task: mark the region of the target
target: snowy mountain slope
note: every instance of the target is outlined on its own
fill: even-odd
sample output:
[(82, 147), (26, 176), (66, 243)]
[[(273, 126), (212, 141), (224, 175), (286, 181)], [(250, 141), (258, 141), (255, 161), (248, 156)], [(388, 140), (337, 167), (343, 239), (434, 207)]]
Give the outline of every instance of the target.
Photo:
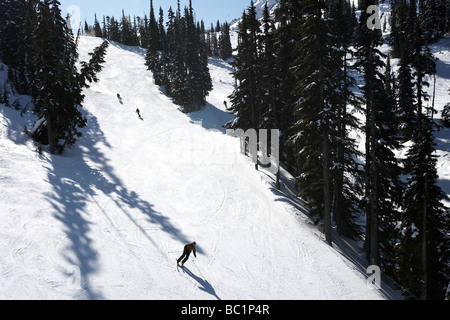
[(279, 4), (279, 0), (256, 0), (254, 3), (256, 9), (257, 15), (258, 18), (262, 18), (265, 5), (267, 4), (269, 11), (272, 12), (277, 8)]
[[(274, 13), (275, 9), (279, 6), (279, 0), (258, 0), (254, 1), (254, 4), (256, 11), (257, 18), (260, 19), (263, 17), (263, 13), (264, 7), (267, 3), (269, 10), (270, 13)], [(230, 24), (232, 30), (238, 28), (238, 24), (239, 24), (241, 17), (236, 17)], [(250, 0), (246, 5), (245, 10), (249, 7), (250, 7)]]
[[(145, 68), (143, 50), (111, 43), (106, 58), (105, 69), (99, 74), (100, 82), (86, 90), (85, 111), (89, 123), (80, 142), (63, 156), (38, 155), (34, 146), (23, 133), (23, 125), (30, 123), (11, 108), (0, 107), (0, 298), (11, 299), (302, 299), (384, 299), (383, 294), (366, 284), (366, 276), (337, 251), (326, 244), (303, 213), (301, 202), (289, 196), (289, 188), (280, 193), (272, 189), (272, 177), (264, 172), (257, 172), (248, 159), (239, 154), (239, 141), (224, 134), (219, 128), (229, 116), (224, 110), (223, 102), (233, 89), (229, 66), (217, 60), (211, 60), (210, 66), (215, 88), (208, 98), (206, 110), (189, 115), (183, 114), (153, 83), (151, 74)], [(196, 240), (199, 246), (198, 258), (188, 262), (186, 271), (176, 269), (175, 260), (181, 253), (183, 244)], [(82, 37), (80, 45), (80, 60), (86, 59), (88, 52), (101, 43), (101, 38)], [(117, 92), (124, 98), (122, 105), (116, 97)], [(142, 120), (134, 111), (140, 108)]]

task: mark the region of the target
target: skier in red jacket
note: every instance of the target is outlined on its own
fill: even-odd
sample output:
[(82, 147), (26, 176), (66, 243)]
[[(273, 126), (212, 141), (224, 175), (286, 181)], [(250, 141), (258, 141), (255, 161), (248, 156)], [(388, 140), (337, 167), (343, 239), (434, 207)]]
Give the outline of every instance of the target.
[(184, 250), (182, 256), (178, 259), (177, 260), (177, 265), (181, 262), (181, 266), (184, 266), (185, 263), (188, 259), (192, 251), (194, 255), (196, 258), (196, 242), (194, 242), (185, 245)]

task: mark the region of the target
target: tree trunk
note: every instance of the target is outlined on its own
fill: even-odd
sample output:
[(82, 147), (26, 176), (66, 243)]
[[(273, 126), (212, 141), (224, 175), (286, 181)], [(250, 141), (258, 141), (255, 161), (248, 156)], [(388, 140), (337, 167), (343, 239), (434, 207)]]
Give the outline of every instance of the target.
[(345, 115), (345, 111), (346, 105), (344, 104), (339, 106), (338, 117), (338, 136), (341, 141), (338, 145), (337, 148), (336, 162), (341, 166), (337, 169), (336, 169), (333, 189), (334, 195), (334, 202), (333, 209), (334, 219), (336, 223), (338, 234), (341, 235), (345, 234), (342, 213), (344, 205), (344, 197), (343, 193), (344, 187), (344, 172), (345, 150), (343, 142), (341, 142), (345, 140), (345, 125), (342, 119)]
[(280, 167), (279, 167), (277, 172), (276, 175), (276, 188), (277, 190), (281, 190), (280, 177)]
[(425, 177), (424, 194), (423, 212), (422, 231), (422, 251), (421, 259), (422, 265), (422, 274), (423, 272), (422, 281), (423, 281), (421, 291), (421, 299), (425, 301), (428, 297), (428, 279), (427, 256), (427, 202), (428, 194), (427, 177)]
[(330, 188), (329, 165), (329, 154), (328, 135), (327, 128), (325, 128), (323, 138), (323, 144), (322, 142), (323, 150), (323, 172), (324, 186), (323, 184), (324, 192), (324, 232), (326, 237), (326, 241), (332, 246), (331, 222), (331, 193)]
[(50, 115), (48, 115), (44, 118), (46, 118), (47, 126), (47, 133), (49, 144), (49, 150), (51, 154), (55, 154), (56, 152), (56, 137), (55, 133), (53, 129), (53, 125), (52, 118)]
[(376, 154), (377, 147), (376, 144), (376, 135), (375, 112), (375, 108), (372, 102), (369, 111), (370, 138), (371, 150), (370, 148), (371, 161), (370, 166), (371, 170), (370, 175), (371, 184), (370, 205), (370, 213), (371, 211), (370, 224), (371, 233), (370, 236), (370, 263), (379, 267), (381, 267), (380, 260), (380, 254), (378, 244), (378, 184), (379, 184), (378, 169)]
[(368, 129), (368, 124), (370, 120), (369, 110), (371, 107), (371, 102), (367, 100), (366, 113), (366, 126), (365, 159), (365, 191), (364, 196), (366, 216), (366, 228), (365, 237), (364, 250), (366, 254), (367, 259), (371, 258), (370, 257), (371, 247), (371, 230), (372, 232), (371, 223), (371, 209), (370, 205), (371, 203), (370, 199), (371, 191), (371, 151), (370, 151), (372, 147), (370, 142), (371, 140), (371, 135)]

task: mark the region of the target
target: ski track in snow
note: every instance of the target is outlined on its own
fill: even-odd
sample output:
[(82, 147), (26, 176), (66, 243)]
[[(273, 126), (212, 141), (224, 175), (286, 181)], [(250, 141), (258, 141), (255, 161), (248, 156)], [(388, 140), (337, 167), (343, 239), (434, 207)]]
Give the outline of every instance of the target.
[[(0, 186), (0, 298), (11, 299), (252, 299), (385, 299), (381, 293), (366, 285), (366, 277), (346, 260), (338, 251), (326, 244), (301, 211), (301, 205), (287, 192), (276, 192), (272, 186), (273, 178), (262, 170), (256, 171), (251, 161), (239, 153), (239, 140), (226, 136), (221, 125), (231, 119), (222, 103), (232, 91), (234, 82), (228, 64), (216, 59), (209, 59), (214, 86), (204, 110), (188, 115), (182, 113), (153, 81), (151, 73), (145, 69), (143, 49), (110, 43), (103, 71), (99, 75), (100, 82), (92, 84), (85, 92), (86, 97), (83, 111), (88, 119), (88, 126), (78, 144), (62, 156), (38, 155), (32, 142), (22, 135), (23, 125), (12, 127), (8, 123), (24, 123), (13, 109), (0, 108)], [(185, 270), (177, 270), (175, 261), (181, 254), (184, 244), (193, 241), (198, 242), (198, 258), (187, 262)], [(101, 43), (101, 39), (82, 36), (79, 49), (81, 60), (88, 60), (88, 52)], [(142, 119), (137, 118), (135, 108), (140, 108)], [(117, 92), (122, 96), (122, 104), (117, 98)]]

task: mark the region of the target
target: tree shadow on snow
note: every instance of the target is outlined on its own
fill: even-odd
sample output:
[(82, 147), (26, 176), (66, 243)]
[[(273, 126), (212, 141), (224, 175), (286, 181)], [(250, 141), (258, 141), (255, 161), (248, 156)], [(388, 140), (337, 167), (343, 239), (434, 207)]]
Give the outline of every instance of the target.
[(436, 64), (437, 76), (441, 77), (445, 79), (450, 79), (450, 64), (449, 64), (444, 61), (438, 59), (436, 62)]
[(188, 114), (189, 118), (194, 122), (201, 122), (204, 129), (220, 132), (224, 134), (226, 133), (226, 129), (223, 126), (230, 121), (234, 119), (235, 116), (225, 111), (221, 110), (215, 106), (208, 102), (207, 102), (205, 106), (199, 111), (195, 111)]
[[(435, 138), (436, 146), (436, 150), (441, 152), (444, 153), (443, 157), (447, 157), (446, 160), (448, 160), (448, 153), (450, 153), (450, 145), (448, 142), (448, 137), (450, 137), (450, 128), (443, 127), (439, 130), (434, 132), (436, 139)], [(450, 195), (450, 179), (448, 179), (448, 176), (441, 176), (438, 180), (438, 184), (447, 195)], [(447, 174), (445, 168), (443, 174)]]
[(450, 135), (450, 128), (442, 127), (440, 129), (434, 132), (436, 145), (436, 149), (445, 152), (450, 153), (450, 145), (448, 142)]
[[(281, 190), (276, 189), (274, 176), (266, 173), (270, 184), (270, 189), (277, 197), (275, 201), (279, 202), (283, 202), (290, 206), (297, 215), (301, 215), (304, 222), (311, 227), (317, 224), (317, 217), (314, 217), (309, 214), (308, 202), (298, 197), (299, 191), (295, 184), (295, 178), (292, 176), (283, 168), (280, 173), (280, 178)], [(336, 228), (332, 228), (333, 248), (340, 254), (353, 264), (354, 269), (358, 271), (367, 279), (370, 275), (366, 272), (369, 265), (363, 250), (358, 241), (354, 240), (338, 235)], [(383, 276), (382, 277), (381, 292), (389, 299), (400, 299), (401, 297), (394, 287), (394, 285), (390, 280)], [(328, 246), (322, 231), (318, 235), (318, 239)], [(314, 230), (320, 230), (315, 227)]]
[[(100, 268), (99, 254), (95, 248), (92, 233), (93, 226), (91, 221), (95, 220), (95, 215), (103, 214), (111, 223), (113, 228), (117, 228), (108, 217), (108, 213), (103, 208), (107, 202), (113, 201), (123, 214), (153, 245), (158, 246), (143, 226), (142, 220), (136, 221), (134, 216), (129, 213), (128, 209), (138, 209), (145, 217), (145, 222), (157, 226), (162, 230), (181, 242), (189, 242), (182, 232), (171, 223), (168, 218), (155, 211), (152, 204), (142, 198), (134, 190), (129, 190), (117, 176), (107, 158), (98, 147), (102, 145), (111, 148), (95, 117), (83, 111), (88, 119), (88, 126), (84, 132), (82, 137), (73, 150), (68, 150), (61, 156), (51, 156), (49, 162), (50, 166), (46, 168), (48, 172), (48, 181), (53, 187), (53, 192), (46, 195), (54, 210), (54, 215), (63, 225), (69, 244), (63, 252), (65, 263), (80, 269), (81, 291), (84, 299), (103, 299), (102, 293), (90, 283), (90, 279)], [(89, 211), (88, 206), (94, 203), (98, 206), (93, 211)], [(65, 270), (64, 275), (69, 276)]]
[(213, 57), (208, 59), (208, 62), (213, 65), (219, 68), (227, 70), (231, 74), (235, 71), (228, 61), (230, 60), (225, 61), (221, 59), (216, 57)]
[(145, 57), (146, 53), (146, 49), (143, 48), (139, 46), (130, 46), (119, 43), (114, 41), (108, 40), (110, 46), (113, 46), (118, 48), (122, 50), (128, 51), (139, 55)]

